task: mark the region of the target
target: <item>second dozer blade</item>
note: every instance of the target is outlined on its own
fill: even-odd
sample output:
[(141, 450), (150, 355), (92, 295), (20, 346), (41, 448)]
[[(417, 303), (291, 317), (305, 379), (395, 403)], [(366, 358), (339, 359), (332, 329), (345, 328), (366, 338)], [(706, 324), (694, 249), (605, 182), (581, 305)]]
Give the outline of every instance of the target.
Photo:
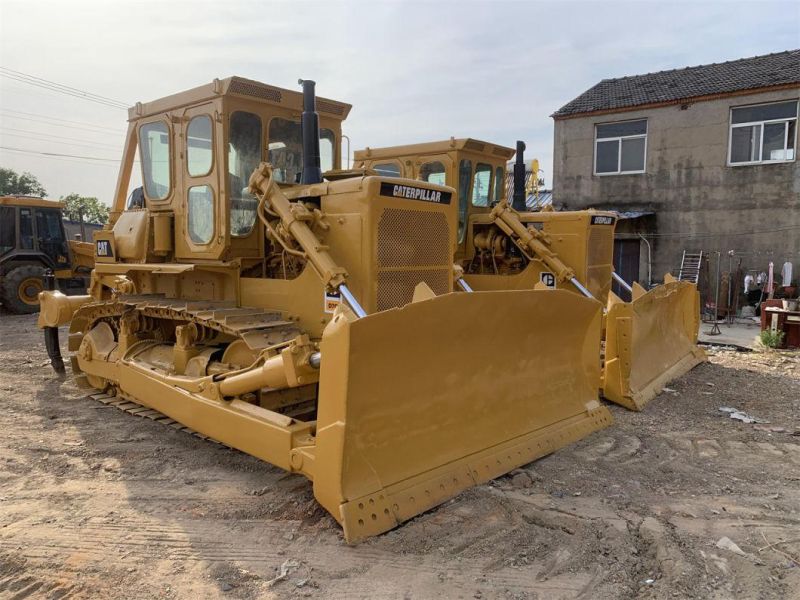
[(632, 302), (610, 301), (606, 322), (606, 338), (603, 395), (608, 399), (633, 410), (641, 410), (645, 404), (661, 392), (664, 385), (689, 371), (698, 364), (707, 360), (705, 352), (696, 345), (699, 320), (699, 295), (694, 284), (668, 278), (664, 284), (646, 292), (638, 285), (634, 285), (634, 298)]

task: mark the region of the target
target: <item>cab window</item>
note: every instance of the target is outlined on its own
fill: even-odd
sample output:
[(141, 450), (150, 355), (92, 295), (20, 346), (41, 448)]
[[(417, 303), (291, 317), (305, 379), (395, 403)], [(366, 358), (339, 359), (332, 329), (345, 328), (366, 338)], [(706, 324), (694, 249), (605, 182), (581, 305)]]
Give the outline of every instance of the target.
[(170, 193), (170, 149), (169, 132), (166, 123), (158, 121), (141, 125), (139, 132), (139, 142), (145, 191), (148, 198), (155, 200), (164, 200)]
[(238, 237), (248, 236), (251, 232), (256, 221), (257, 199), (248, 191), (249, 178), (261, 162), (261, 150), (262, 128), (260, 117), (249, 112), (237, 111), (231, 115), (230, 122), (228, 153), (228, 170), (229, 192), (231, 201), (230, 216), (231, 235)]
[(472, 180), (472, 164), (470, 160), (464, 159), (460, 161), (459, 170), (459, 185), (458, 192), (459, 196), (458, 215), (458, 243), (461, 244), (464, 240), (466, 233), (466, 223), (470, 188)]
[(504, 194), (505, 180), (505, 176), (503, 167), (497, 167), (495, 173), (495, 191), (493, 201), (498, 202), (503, 198)]
[(201, 115), (192, 118), (187, 129), (187, 167), (189, 175), (195, 177), (207, 175), (210, 171), (212, 167), (213, 158), (212, 147), (212, 125), (211, 118), (207, 115)]
[(401, 169), (400, 165), (394, 162), (386, 162), (384, 163), (379, 163), (372, 166), (372, 169), (376, 171), (380, 175), (388, 177), (401, 177)]
[(440, 185), (446, 185), (446, 172), (444, 164), (439, 161), (431, 161), (433, 162), (428, 162), (421, 165), (419, 177), (422, 181)]
[(44, 253), (52, 259), (58, 264), (68, 263), (66, 242), (62, 225), (61, 215), (58, 210), (46, 209), (36, 209), (36, 235), (38, 242), (39, 250)]
[(16, 229), (15, 208), (7, 206), (0, 206), (0, 256), (12, 250), (16, 247)]
[(20, 236), (20, 249), (33, 249), (34, 245), (33, 226), (33, 221), (32, 210), (28, 208), (20, 208), (20, 222), (19, 226)]
[(491, 185), (492, 166), (484, 163), (478, 163), (475, 170), (472, 194), (472, 202), (473, 206), (485, 207), (490, 205)]
[[(268, 145), (269, 161), (274, 167), (274, 176), (277, 181), (285, 183), (298, 183), (302, 167), (302, 133), (300, 123), (277, 117), (271, 120), (269, 126), (269, 141)], [(321, 168), (323, 172), (330, 170), (333, 166), (333, 151), (335, 140), (335, 135), (331, 129), (320, 129), (320, 142)]]
[(192, 242), (199, 245), (206, 245), (212, 240), (214, 233), (214, 196), (211, 187), (207, 185), (191, 186), (188, 191), (188, 208), (187, 212), (188, 230), (189, 236)]

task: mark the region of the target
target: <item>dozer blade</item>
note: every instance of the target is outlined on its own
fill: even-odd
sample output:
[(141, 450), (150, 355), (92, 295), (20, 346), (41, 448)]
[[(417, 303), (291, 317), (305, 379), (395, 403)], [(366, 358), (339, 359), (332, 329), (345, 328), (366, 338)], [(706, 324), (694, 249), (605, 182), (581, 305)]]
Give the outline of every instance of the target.
[(696, 345), (699, 323), (699, 295), (694, 284), (669, 279), (665, 284), (646, 292), (638, 284), (634, 285), (634, 300), (629, 304), (610, 298), (606, 322), (606, 337), (603, 394), (607, 399), (633, 410), (639, 410), (660, 392), (663, 386), (707, 359), (704, 351)]
[(313, 479), (315, 498), (342, 523), (347, 541), (354, 542), (389, 529), (447, 500), (466, 488), (494, 478), (611, 424), (611, 414), (598, 400), (600, 373), (598, 357), (601, 333), (601, 304), (570, 292), (526, 290), (447, 294), (351, 321), (340, 315), (327, 327), (321, 343), (322, 361)]

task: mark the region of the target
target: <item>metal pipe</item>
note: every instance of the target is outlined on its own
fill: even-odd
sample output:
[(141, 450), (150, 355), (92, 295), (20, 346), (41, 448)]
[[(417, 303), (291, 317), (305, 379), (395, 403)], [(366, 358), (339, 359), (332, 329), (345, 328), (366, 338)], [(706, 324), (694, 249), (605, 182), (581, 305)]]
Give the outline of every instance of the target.
[(648, 289), (652, 288), (652, 262), (651, 245), (643, 235), (639, 232), (639, 237), (644, 241), (647, 246), (648, 260), (648, 266), (647, 277)]
[(472, 293), (474, 290), (469, 285), (463, 278), (459, 278), (457, 281), (458, 284), (464, 292)]
[(311, 80), (301, 80), (297, 80), (303, 89), (303, 111), (301, 117), (301, 131), (303, 147), (302, 168), (300, 184), (314, 184), (323, 182), (321, 166), (319, 134), (319, 117), (316, 111), (315, 88), (315, 82)]
[(632, 293), (632, 287), (620, 276), (614, 271), (612, 271), (612, 277), (616, 282), (630, 293)]
[(516, 141), (516, 158), (513, 170), (513, 188), (512, 207), (516, 210), (522, 212), (526, 211), (525, 177), (526, 173), (524, 161), (524, 151), (526, 148), (524, 141)]
[(355, 313), (359, 319), (367, 316), (366, 312), (361, 306), (355, 297), (345, 284), (340, 284), (338, 290), (344, 298), (347, 303)]
[(585, 287), (573, 276), (570, 281), (583, 295), (590, 299), (594, 299), (594, 297), (589, 290)]

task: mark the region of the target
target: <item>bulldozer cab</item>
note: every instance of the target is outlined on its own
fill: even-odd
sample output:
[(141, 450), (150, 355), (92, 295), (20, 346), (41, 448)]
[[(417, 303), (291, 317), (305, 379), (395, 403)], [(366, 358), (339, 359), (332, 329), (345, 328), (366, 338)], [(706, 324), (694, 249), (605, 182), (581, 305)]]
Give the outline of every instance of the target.
[[(129, 110), (129, 123), (124, 155), (111, 216), (111, 230), (96, 235), (97, 260), (101, 262), (128, 261), (153, 262), (204, 262), (240, 260), (245, 271), (260, 266), (265, 252), (263, 227), (256, 217), (256, 200), (248, 190), (249, 177), (263, 160), (273, 164), (275, 180), (281, 184), (297, 184), (303, 161), (301, 128), (302, 94), (238, 77), (231, 77), (151, 102), (139, 103)], [(352, 107), (345, 103), (319, 98), (317, 104), (320, 117), (320, 157), (323, 170), (338, 169), (340, 165), (341, 125)], [(131, 174), (137, 154), (141, 164), (142, 188), (129, 192)]]

